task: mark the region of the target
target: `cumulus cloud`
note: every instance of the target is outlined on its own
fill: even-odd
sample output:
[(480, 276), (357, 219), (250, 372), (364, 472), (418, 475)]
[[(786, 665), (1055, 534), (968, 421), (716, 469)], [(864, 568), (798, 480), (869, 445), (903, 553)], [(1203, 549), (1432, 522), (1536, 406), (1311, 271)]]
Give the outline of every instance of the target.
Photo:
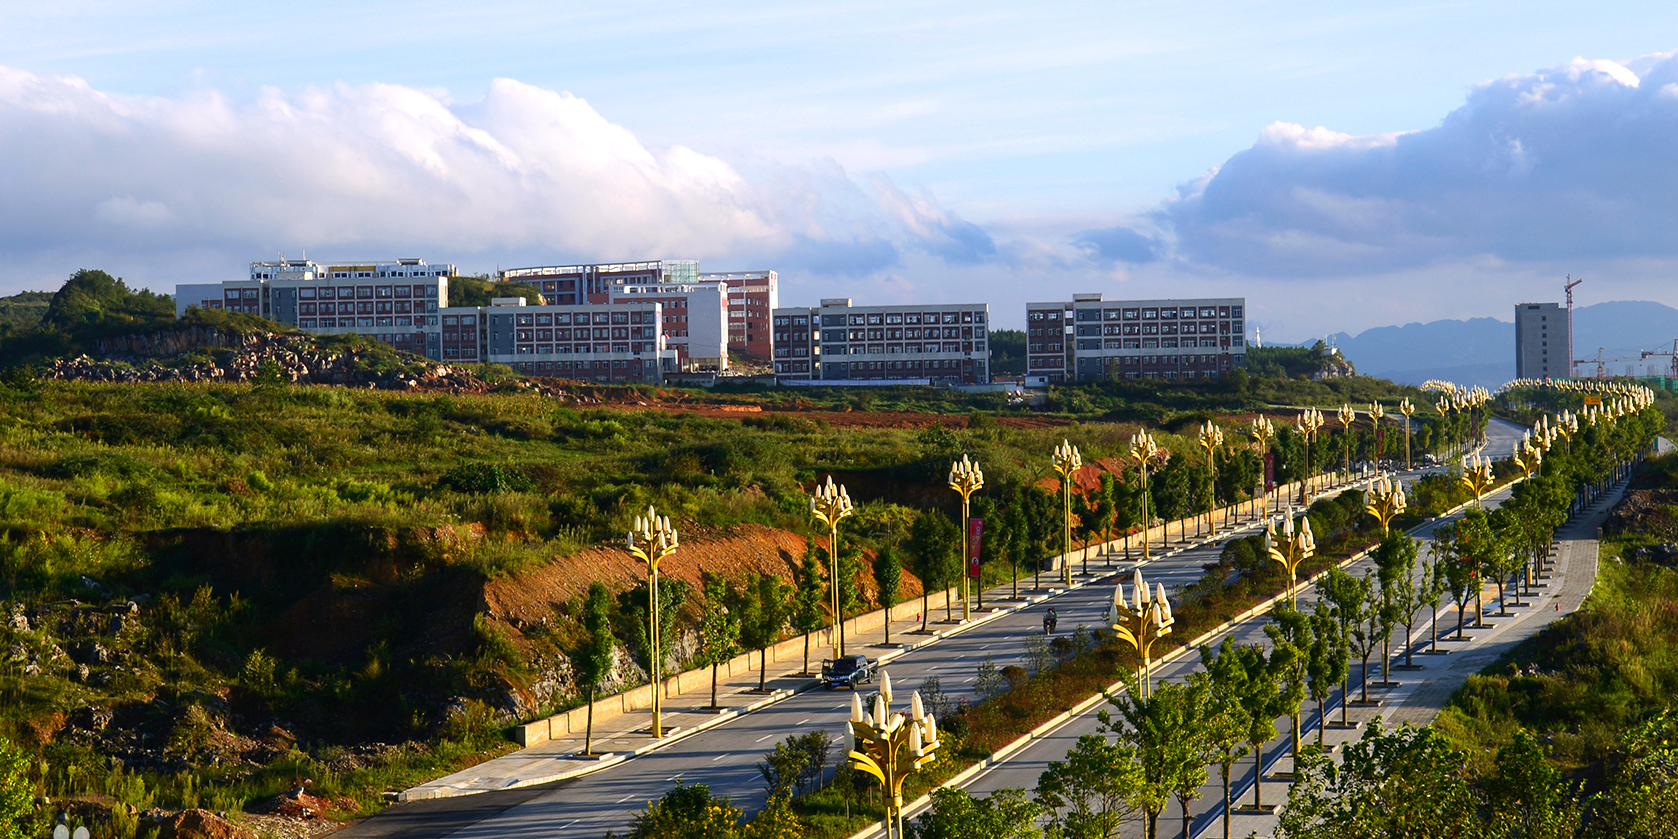
[(1376, 274), (1454, 260), (1485, 258), (1512, 261), (1676, 256), (1678, 252), (1678, 157), (1671, 152), (1678, 137), (1678, 56), (1669, 53), (1625, 63), (1581, 59), (1541, 72), (1515, 74), (1481, 84), (1437, 126), (1413, 132), (1359, 136), (1283, 123), (1266, 128), (1255, 143), (1163, 205), (1155, 220), (1173, 231), (1177, 255), (1189, 263), (1262, 276)]
[(895, 264), (905, 250), (923, 251), (962, 265), (996, 254), (988, 235), (923, 196), (909, 196), (879, 176), (860, 183), (832, 163), (763, 166), (749, 177), (724, 160), (684, 147), (651, 149), (578, 97), (505, 79), (495, 80), (482, 100), (456, 104), (444, 93), (386, 84), (338, 85), (292, 93), (267, 88), (250, 101), (234, 101), (210, 89), (178, 98), (129, 98), (96, 90), (80, 79), (46, 77), (0, 66), (0, 178), (8, 198), (0, 204), (0, 248), (11, 254), (223, 249), (235, 253), (230, 270), (258, 243), (387, 257), (403, 253), (553, 253), (585, 258), (747, 257), (834, 274), (866, 273)]
[(1135, 264), (1143, 264), (1157, 261), (1164, 246), (1159, 236), (1145, 235), (1131, 228), (1123, 226), (1081, 231), (1073, 237), (1073, 244), (1091, 258), (1104, 262), (1125, 262)]

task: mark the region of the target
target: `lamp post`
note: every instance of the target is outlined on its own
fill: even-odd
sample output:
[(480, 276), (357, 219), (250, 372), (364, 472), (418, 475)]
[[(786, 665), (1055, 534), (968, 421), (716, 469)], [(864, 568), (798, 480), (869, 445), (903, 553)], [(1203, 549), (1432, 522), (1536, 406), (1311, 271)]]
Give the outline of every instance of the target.
[(1491, 460), (1481, 457), (1480, 452), (1475, 452), (1463, 458), (1463, 474), (1460, 480), (1461, 484), (1473, 494), (1476, 507), (1481, 507), (1481, 497), (1494, 483)]
[(1215, 535), (1215, 525), (1212, 512), (1216, 505), (1216, 478), (1215, 455), (1222, 447), (1224, 443), (1223, 431), (1208, 420), (1199, 431), (1198, 440), (1200, 445), (1206, 452), (1208, 459), (1208, 469), (1211, 476), (1212, 490), (1212, 502), (1207, 512), (1207, 522), (1211, 535)]
[(1380, 425), (1385, 416), (1385, 409), (1377, 402), (1372, 402), (1368, 413), (1372, 424), (1373, 444), (1375, 448), (1375, 460), (1378, 465), (1384, 454), (1384, 446), (1382, 445)]
[(1302, 412), (1296, 424), (1298, 430), (1304, 438), (1305, 446), (1305, 473), (1302, 477), (1301, 483), (1300, 502), (1302, 506), (1308, 505), (1313, 474), (1311, 455), (1311, 442), (1324, 424), (1324, 418), (1320, 411), (1313, 407)]
[(1127, 602), (1123, 581), (1116, 584), (1113, 597), (1114, 622), (1111, 627), (1118, 637), (1133, 646), (1140, 660), (1139, 677), (1143, 698), (1151, 694), (1151, 647), (1157, 640), (1171, 632), (1174, 619), (1162, 585), (1158, 585), (1151, 597), (1140, 568), (1135, 571), (1131, 596)]
[(661, 608), (658, 582), (660, 561), (675, 551), (679, 545), (677, 532), (671, 525), (667, 517), (660, 517), (651, 505), (644, 516), (638, 516), (626, 539), (629, 553), (648, 567), (649, 621), (648, 635), (650, 648), (648, 654), (651, 700), (651, 732), (654, 739), (662, 737), (661, 718), (661, 677), (663, 650), (660, 614)]
[(1350, 475), (1349, 458), (1352, 442), (1349, 431), (1356, 421), (1356, 412), (1347, 404), (1343, 404), (1336, 413), (1336, 417), (1343, 427), (1343, 471), (1349, 480)]
[(1406, 462), (1406, 471), (1413, 471), (1411, 452), (1411, 438), (1412, 428), (1411, 419), (1415, 411), (1415, 407), (1406, 396), (1400, 403), (1398, 410), (1405, 420)]
[(1523, 436), (1522, 441), (1513, 445), (1512, 459), (1522, 471), (1524, 477), (1529, 477), (1542, 466), (1543, 451), (1540, 444), (1535, 444), (1530, 432)]
[[(960, 494), (962, 501), (962, 585), (963, 621), (970, 619), (967, 564), (970, 560), (969, 530), (970, 496), (984, 486), (984, 477), (978, 463), (964, 454), (961, 461), (952, 463), (948, 478), (948, 486)], [(982, 600), (982, 578), (978, 588)]]
[(853, 506), (843, 485), (836, 486), (829, 474), (826, 484), (818, 484), (811, 498), (811, 511), (816, 518), (828, 526), (830, 532), (829, 551), (830, 566), (829, 577), (831, 591), (830, 606), (834, 622), (834, 658), (841, 658), (844, 654), (844, 635), (843, 618), (841, 610), (839, 562), (837, 548), (837, 527), (839, 522), (853, 512)]
[(1384, 536), (1390, 532), (1390, 521), (1406, 510), (1407, 504), (1401, 481), (1395, 481), (1383, 476), (1371, 483), (1370, 500), (1366, 505), (1366, 511), (1382, 523)]
[(905, 835), (902, 820), (902, 785), (907, 777), (936, 759), (935, 753), (940, 744), (934, 716), (926, 712), (918, 692), (912, 693), (909, 714), (890, 712), (892, 692), (889, 675), (882, 673), (882, 688), (875, 696), (871, 710), (865, 712), (860, 694), (854, 694), (847, 729), (847, 758), (855, 768), (873, 776), (881, 782), (887, 807), (885, 826), (887, 839), (902, 839)]
[(1150, 473), (1166, 462), (1170, 455), (1169, 450), (1160, 448), (1148, 432), (1144, 429), (1139, 429), (1129, 442), (1129, 456), (1136, 462), (1142, 487), (1142, 509), (1141, 513), (1143, 536), (1143, 560), (1149, 559), (1149, 542), (1148, 535), (1151, 523), (1151, 509), (1150, 498), (1151, 494)]
[(1296, 533), (1293, 518), (1293, 512), (1291, 508), (1284, 514), (1279, 530), (1273, 520), (1265, 535), (1266, 551), (1270, 558), (1283, 566), (1289, 577), (1288, 593), (1290, 606), (1297, 606), (1295, 591), (1297, 580), (1297, 567), (1315, 553), (1315, 544), (1308, 518), (1303, 522)]
[(1275, 437), (1275, 429), (1271, 421), (1262, 415), (1254, 419), (1249, 433), (1257, 447), (1260, 464), (1258, 483), (1258, 489), (1254, 496), (1258, 504), (1255, 505), (1260, 513), (1267, 512), (1265, 496), (1266, 482), (1265, 462), (1269, 456), (1269, 448)]
[(1081, 467), (1081, 457), (1077, 448), (1064, 440), (1054, 451), (1052, 457), (1054, 468), (1062, 477), (1064, 509), (1064, 527), (1063, 552), (1061, 558), (1063, 584), (1069, 586), (1071, 582), (1069, 558), (1071, 529), (1070, 483), (1073, 476)]

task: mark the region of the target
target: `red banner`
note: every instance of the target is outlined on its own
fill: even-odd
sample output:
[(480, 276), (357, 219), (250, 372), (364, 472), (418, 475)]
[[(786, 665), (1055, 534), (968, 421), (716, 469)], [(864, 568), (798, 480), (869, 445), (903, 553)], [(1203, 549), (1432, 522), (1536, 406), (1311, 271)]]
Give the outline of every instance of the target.
[(1274, 490), (1276, 486), (1275, 465), (1275, 454), (1270, 452), (1265, 453), (1264, 468), (1264, 480), (1266, 491), (1269, 492)]
[(969, 544), (968, 571), (969, 578), (980, 578), (980, 552), (983, 520), (978, 518), (969, 518), (968, 523), (968, 540)]

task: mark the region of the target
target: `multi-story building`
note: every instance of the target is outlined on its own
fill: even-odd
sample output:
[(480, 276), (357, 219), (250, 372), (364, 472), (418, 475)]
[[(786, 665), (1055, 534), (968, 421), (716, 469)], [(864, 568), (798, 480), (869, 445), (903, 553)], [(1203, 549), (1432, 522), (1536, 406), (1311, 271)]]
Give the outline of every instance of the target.
[[(397, 349), (441, 361), (504, 363), (529, 374), (563, 376), (601, 382), (656, 382), (677, 369), (677, 352), (664, 341), (663, 304), (651, 298), (573, 305), (524, 306), (523, 298), (499, 298), (490, 307), (448, 307), (448, 278), (456, 275), (453, 265), (429, 265), (418, 259), (383, 263), (321, 266), (312, 262), (252, 263), (251, 279), (176, 286), (177, 316), (194, 306), (255, 314), (317, 334), (357, 333), (388, 344)], [(721, 302), (712, 332), (722, 333)]]
[(784, 382), (827, 381), (885, 383), (911, 381), (972, 384), (989, 382), (988, 304), (895, 305), (856, 307), (849, 298), (824, 299), (819, 307), (776, 308), (773, 312), (774, 365), (777, 377)]
[(1516, 377), (1537, 379), (1554, 378), (1571, 378), (1573, 373), (1570, 351), (1568, 311), (1556, 303), (1522, 303), (1515, 306), (1516, 346)]
[(698, 262), (694, 260), (656, 260), (641, 262), (559, 266), (549, 266), (509, 269), (501, 272), (501, 280), (530, 285), (538, 289), (547, 304), (567, 305), (608, 302), (615, 286), (670, 283), (679, 284), (694, 284), (698, 282)]
[(758, 359), (770, 359), (773, 353), (773, 342), (771, 324), (772, 312), (778, 307), (777, 272), (761, 271), (699, 274), (699, 282), (703, 284), (725, 284), (727, 288), (727, 302), (728, 346), (730, 350)]
[(1027, 304), (1027, 374), (1050, 382), (1116, 379), (1154, 379), (1175, 380), (1216, 379), (1245, 364), (1245, 298), (1103, 301), (1101, 294), (1076, 294), (1072, 302), (1032, 303)]
[(666, 343), (676, 351), (680, 369), (687, 372), (720, 372), (728, 368), (728, 326), (725, 303), (730, 287), (722, 283), (676, 284), (672, 283), (612, 285), (608, 298), (612, 303), (642, 301), (659, 302), (663, 307), (663, 326)]

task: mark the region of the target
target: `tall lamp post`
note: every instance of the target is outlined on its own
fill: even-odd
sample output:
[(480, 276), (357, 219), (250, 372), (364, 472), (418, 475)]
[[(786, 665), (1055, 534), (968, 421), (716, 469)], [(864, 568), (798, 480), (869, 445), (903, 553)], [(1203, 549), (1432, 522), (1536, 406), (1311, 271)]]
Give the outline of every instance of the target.
[(1368, 412), (1372, 427), (1373, 443), (1375, 447), (1375, 460), (1378, 465), (1384, 454), (1384, 448), (1380, 425), (1386, 414), (1383, 406), (1378, 402), (1372, 402)]
[(1070, 483), (1072, 478), (1081, 467), (1081, 457), (1078, 449), (1065, 439), (1054, 451), (1052, 457), (1054, 468), (1062, 477), (1064, 509), (1064, 528), (1063, 551), (1061, 559), (1063, 585), (1070, 586), (1071, 582), (1069, 558), (1071, 533)]
[(1140, 428), (1130, 441), (1129, 448), (1130, 457), (1136, 462), (1142, 487), (1141, 501), (1142, 505), (1141, 515), (1143, 535), (1143, 560), (1149, 559), (1149, 542), (1148, 535), (1151, 523), (1150, 486), (1150, 474), (1167, 461), (1170, 455), (1169, 450), (1160, 448), (1148, 432)]
[[(970, 619), (967, 564), (970, 560), (971, 548), (969, 542), (970, 522), (970, 496), (984, 486), (984, 477), (978, 463), (964, 454), (961, 461), (952, 463), (948, 478), (948, 486), (960, 494), (962, 501), (962, 561), (963, 565), (962, 584), (963, 621)], [(982, 578), (978, 587), (982, 599)]]
[(1302, 477), (1301, 483), (1300, 502), (1302, 506), (1308, 505), (1313, 475), (1311, 453), (1311, 442), (1324, 424), (1324, 418), (1320, 411), (1314, 408), (1309, 408), (1302, 412), (1297, 422), (1297, 429), (1304, 438), (1305, 448), (1305, 473)]
[(1222, 447), (1224, 443), (1223, 431), (1208, 420), (1203, 427), (1199, 430), (1198, 441), (1200, 445), (1206, 452), (1208, 459), (1208, 469), (1211, 476), (1212, 490), (1212, 502), (1207, 512), (1207, 523), (1212, 535), (1216, 535), (1212, 511), (1216, 506), (1216, 478), (1215, 455)]
[(1113, 597), (1114, 622), (1111, 627), (1118, 637), (1133, 646), (1139, 657), (1139, 678), (1143, 699), (1151, 693), (1151, 646), (1160, 638), (1170, 633), (1175, 620), (1162, 585), (1157, 585), (1157, 591), (1151, 596), (1141, 570), (1136, 568), (1131, 596), (1127, 602), (1123, 581), (1116, 584)]
[(1267, 512), (1266, 490), (1266, 461), (1269, 456), (1269, 448), (1275, 437), (1274, 424), (1262, 414), (1253, 420), (1250, 434), (1258, 450), (1260, 465), (1257, 490), (1254, 497), (1259, 502), (1256, 506), (1261, 513)]
[(1392, 481), (1385, 476), (1371, 483), (1370, 501), (1366, 504), (1366, 511), (1373, 516), (1383, 525), (1383, 535), (1390, 533), (1390, 522), (1408, 508), (1401, 481)]
[(1291, 508), (1283, 515), (1280, 529), (1272, 522), (1265, 535), (1265, 543), (1268, 556), (1283, 566), (1289, 577), (1288, 597), (1291, 606), (1297, 606), (1295, 591), (1297, 582), (1297, 569), (1307, 559), (1314, 555), (1315, 545), (1308, 517), (1301, 525), (1296, 534), (1293, 518), (1293, 512)]
[(1349, 458), (1352, 445), (1352, 440), (1349, 433), (1350, 428), (1356, 423), (1356, 412), (1348, 404), (1344, 404), (1336, 411), (1336, 417), (1343, 427), (1343, 471), (1349, 480), (1350, 475)]
[(1415, 412), (1415, 407), (1406, 396), (1400, 403), (1398, 410), (1405, 420), (1406, 464), (1406, 472), (1413, 469), (1411, 453), (1411, 440), (1412, 428), (1411, 419)]
[(1484, 458), (1477, 451), (1463, 458), (1463, 474), (1460, 479), (1461, 484), (1473, 494), (1475, 507), (1482, 507), (1481, 498), (1494, 482), (1491, 460)]
[(882, 673), (882, 689), (875, 696), (870, 711), (865, 712), (860, 694), (854, 693), (847, 729), (847, 758), (855, 768), (873, 776), (881, 782), (887, 807), (885, 826), (887, 839), (903, 839), (905, 835), (902, 820), (902, 785), (907, 777), (936, 759), (935, 753), (940, 745), (935, 718), (925, 710), (918, 692), (912, 693), (909, 714), (890, 712), (892, 692), (889, 675)]
[(648, 655), (651, 695), (652, 737), (662, 738), (661, 717), (661, 676), (663, 656), (659, 588), (659, 565), (662, 559), (675, 551), (679, 545), (677, 532), (671, 525), (667, 517), (660, 517), (650, 505), (645, 515), (637, 517), (627, 539), (629, 553), (647, 566), (649, 597), (649, 650)]
[(811, 511), (816, 518), (828, 526), (830, 533), (830, 539), (828, 549), (830, 562), (829, 577), (831, 593), (830, 606), (834, 622), (834, 659), (844, 657), (844, 631), (840, 595), (840, 569), (837, 547), (837, 529), (839, 522), (853, 512), (853, 506), (843, 485), (836, 486), (829, 474), (826, 484), (818, 484), (811, 498)]

